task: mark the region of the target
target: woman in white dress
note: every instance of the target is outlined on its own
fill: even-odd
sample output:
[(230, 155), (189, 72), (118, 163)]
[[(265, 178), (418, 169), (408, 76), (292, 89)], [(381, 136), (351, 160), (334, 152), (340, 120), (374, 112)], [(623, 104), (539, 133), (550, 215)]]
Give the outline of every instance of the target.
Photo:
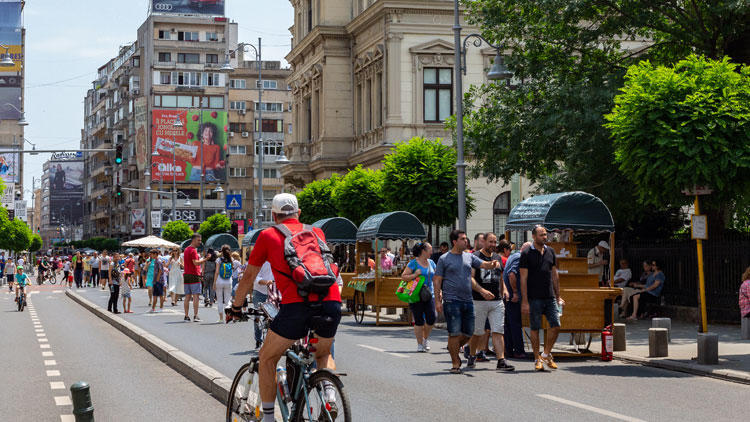
[(184, 295), (184, 286), (183, 273), (182, 269), (183, 265), (182, 255), (179, 249), (173, 249), (168, 263), (169, 271), (168, 275), (169, 279), (169, 291), (171, 298), (172, 306), (176, 306), (178, 296)]

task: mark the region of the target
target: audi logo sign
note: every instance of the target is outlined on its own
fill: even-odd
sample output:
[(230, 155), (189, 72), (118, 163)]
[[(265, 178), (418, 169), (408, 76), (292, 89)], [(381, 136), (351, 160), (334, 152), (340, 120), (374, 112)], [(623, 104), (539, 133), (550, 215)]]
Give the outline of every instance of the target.
[(173, 5), (164, 3), (155, 3), (152, 8), (156, 11), (169, 11), (173, 10)]
[(203, 15), (224, 16), (225, 12), (225, 0), (152, 0), (152, 13), (171, 14)]

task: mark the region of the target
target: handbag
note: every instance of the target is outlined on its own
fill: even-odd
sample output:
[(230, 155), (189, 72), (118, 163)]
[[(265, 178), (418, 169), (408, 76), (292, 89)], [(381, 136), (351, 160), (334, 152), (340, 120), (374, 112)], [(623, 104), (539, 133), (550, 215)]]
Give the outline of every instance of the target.
[(399, 285), (396, 291), (396, 295), (399, 299), (407, 303), (418, 303), (421, 299), (420, 292), (425, 281), (425, 277), (421, 275), (416, 278), (410, 281), (402, 280)]
[(423, 302), (429, 302), (431, 301), (433, 297), (432, 293), (429, 288), (423, 285), (419, 292), (420, 301)]

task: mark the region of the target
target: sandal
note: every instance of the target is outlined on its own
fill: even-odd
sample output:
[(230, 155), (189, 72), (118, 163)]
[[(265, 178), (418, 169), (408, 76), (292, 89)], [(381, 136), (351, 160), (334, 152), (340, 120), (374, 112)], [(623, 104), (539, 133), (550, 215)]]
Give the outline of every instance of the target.
[(450, 373), (453, 374), (463, 374), (463, 372), (461, 368), (459, 367), (454, 367), (450, 369)]

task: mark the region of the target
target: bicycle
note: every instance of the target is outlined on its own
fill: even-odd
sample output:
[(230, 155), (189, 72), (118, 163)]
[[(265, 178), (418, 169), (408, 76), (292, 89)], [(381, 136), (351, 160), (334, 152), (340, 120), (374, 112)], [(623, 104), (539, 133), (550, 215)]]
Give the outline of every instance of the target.
[[(333, 422), (337, 420), (351, 421), (351, 412), (348, 399), (342, 382), (338, 376), (329, 370), (325, 369), (314, 370), (316, 345), (318, 341), (314, 329), (310, 329), (305, 341), (299, 341), (286, 351), (286, 383), (277, 377), (277, 401), (284, 422), (295, 421), (314, 421)], [(227, 400), (226, 422), (258, 422), (263, 418), (259, 388), (259, 358), (255, 357), (239, 368), (233, 380)], [(242, 314), (241, 320), (245, 321), (250, 317), (261, 317), (270, 322), (273, 318), (267, 310), (268, 306), (264, 306), (259, 309), (250, 308)], [(313, 317), (314, 321), (320, 321), (322, 317)], [(281, 368), (277, 368), (278, 375)], [(227, 315), (228, 321), (231, 316)]]
[(54, 271), (50, 269), (47, 269), (37, 276), (42, 280), (42, 283), (49, 281), (50, 284), (56, 284), (57, 281), (56, 278)]
[(23, 287), (18, 287), (19, 289), (19, 295), (17, 303), (18, 311), (21, 312), (23, 311), (26, 305), (26, 299), (25, 288)]

